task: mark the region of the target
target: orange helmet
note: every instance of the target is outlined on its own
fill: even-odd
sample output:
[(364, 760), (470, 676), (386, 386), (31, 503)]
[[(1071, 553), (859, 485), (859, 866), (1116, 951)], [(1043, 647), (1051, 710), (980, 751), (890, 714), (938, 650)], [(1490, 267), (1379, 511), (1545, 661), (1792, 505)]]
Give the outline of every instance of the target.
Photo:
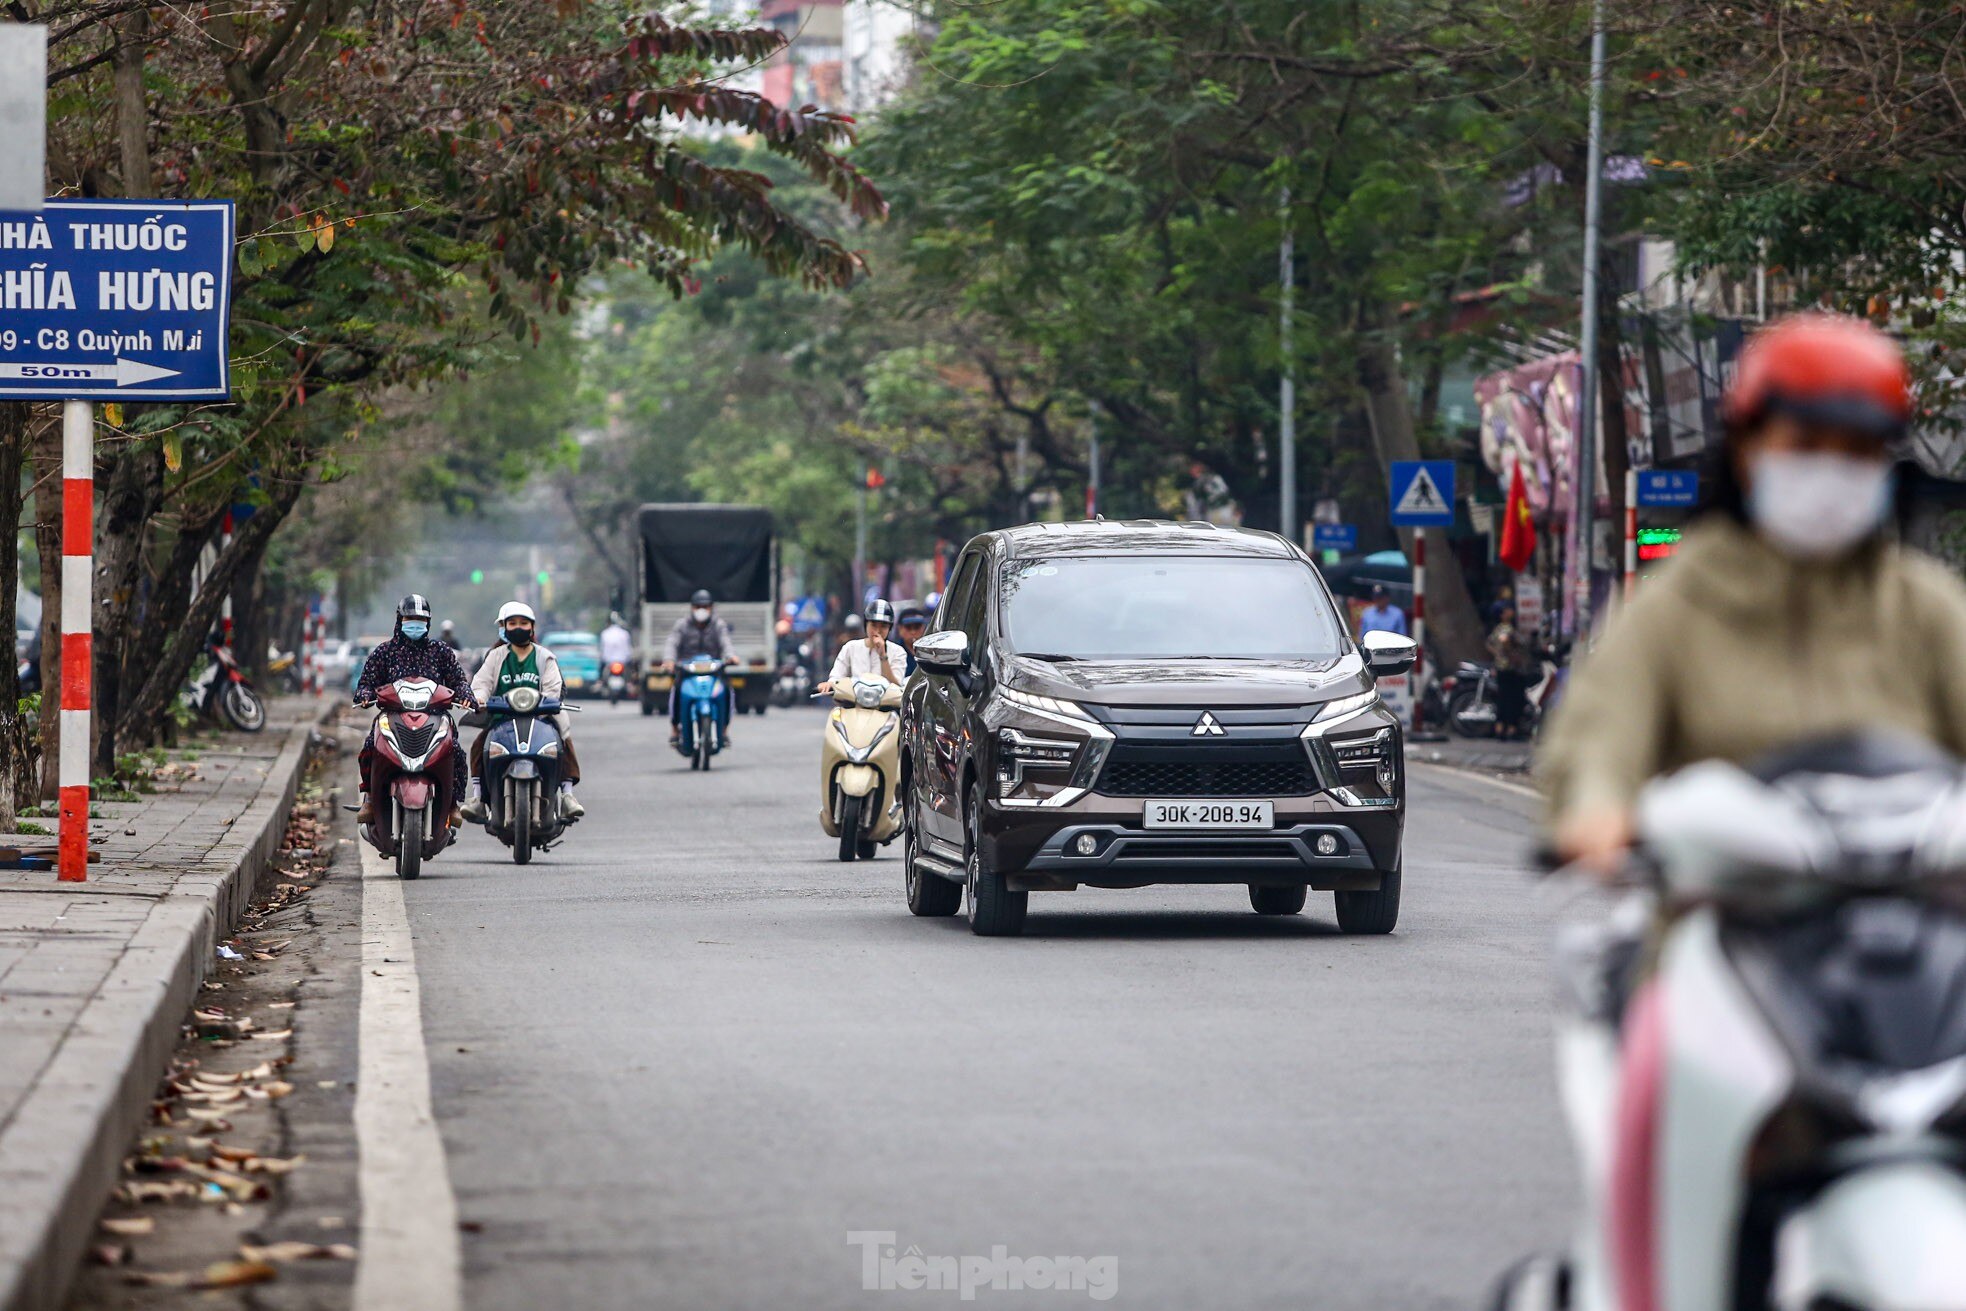
[(1757, 331), (1743, 348), (1722, 403), (1723, 418), (1731, 429), (1752, 426), (1773, 412), (1889, 438), (1902, 431), (1912, 415), (1910, 375), (1901, 350), (1891, 338), (1864, 319), (1812, 311), (1786, 318)]

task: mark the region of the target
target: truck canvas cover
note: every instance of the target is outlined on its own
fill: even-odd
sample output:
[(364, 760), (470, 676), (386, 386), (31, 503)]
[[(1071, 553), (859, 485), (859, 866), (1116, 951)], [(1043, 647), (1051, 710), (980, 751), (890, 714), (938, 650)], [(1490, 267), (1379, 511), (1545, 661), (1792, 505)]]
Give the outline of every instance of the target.
[(651, 603), (685, 603), (696, 588), (707, 588), (718, 603), (771, 601), (771, 563), (772, 517), (766, 508), (750, 506), (684, 504), (644, 504), (637, 514), (642, 547), (644, 600)]

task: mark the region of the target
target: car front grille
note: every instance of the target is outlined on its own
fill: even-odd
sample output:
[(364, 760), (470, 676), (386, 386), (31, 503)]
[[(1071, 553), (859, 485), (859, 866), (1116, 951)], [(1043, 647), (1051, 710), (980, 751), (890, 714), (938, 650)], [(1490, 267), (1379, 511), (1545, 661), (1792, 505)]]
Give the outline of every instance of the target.
[(1310, 763), (1299, 748), (1292, 747), (1298, 757), (1294, 760), (1275, 752), (1264, 752), (1264, 758), (1224, 759), (1221, 753), (1197, 753), (1184, 759), (1135, 756), (1118, 747), (1104, 769), (1097, 790), (1107, 795), (1125, 797), (1248, 797), (1308, 795), (1317, 791), (1317, 779)]

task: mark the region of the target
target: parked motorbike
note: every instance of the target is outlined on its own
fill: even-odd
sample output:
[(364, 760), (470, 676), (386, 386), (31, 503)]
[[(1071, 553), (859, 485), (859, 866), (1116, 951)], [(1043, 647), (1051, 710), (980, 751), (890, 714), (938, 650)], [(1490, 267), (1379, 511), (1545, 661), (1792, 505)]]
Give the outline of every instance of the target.
[(1862, 735), (1795, 750), (1750, 771), (1711, 761), (1648, 788), (1637, 817), (1647, 885), (1606, 922), (1567, 929), (1559, 941), (1558, 1079), (1583, 1178), (1584, 1216), (1569, 1253), (1528, 1259), (1502, 1280), (1497, 1311), (1936, 1311), (1966, 1307), (1966, 859), (1966, 773), (1936, 749), (1908, 739)]
[(832, 692), (836, 702), (822, 740), (822, 829), (837, 839), (839, 860), (872, 859), (878, 846), (893, 840), (901, 828), (902, 810), (899, 786), (899, 729), (902, 688), (876, 677), (837, 684)]
[(535, 688), (513, 687), (505, 698), (491, 698), (484, 709), (492, 724), (484, 746), (482, 789), (489, 814), (484, 826), (490, 834), (509, 847), (515, 864), (527, 864), (535, 850), (545, 850), (564, 834), (568, 822), (562, 818), (559, 801), (561, 778), (561, 738), (557, 725), (549, 716), (571, 708), (554, 699), (543, 699)]
[[(1465, 738), (1493, 737), (1498, 725), (1497, 672), (1491, 664), (1463, 661), (1452, 674), (1441, 680), (1447, 724), (1454, 733)], [(1536, 677), (1527, 689), (1519, 728), (1526, 737), (1537, 731), (1547, 709), (1553, 708), (1552, 690), (1557, 684), (1559, 665), (1548, 657), (1538, 657)]]
[(447, 821), (454, 806), (454, 753), (462, 749), (449, 710), (454, 698), (450, 690), (426, 678), (405, 678), (378, 688), (374, 703), (378, 710), (374, 726), (375, 751), (380, 767), (373, 771), (371, 798), (376, 804), (376, 821), (364, 827), (364, 836), (381, 854), (394, 858), (398, 875), (405, 880), (418, 878), (423, 860), (436, 856), (457, 838)]
[(813, 684), (812, 674), (807, 662), (810, 657), (810, 646), (801, 645), (795, 658), (788, 660), (781, 664), (776, 674), (768, 699), (771, 705), (783, 708), (802, 703), (811, 696)]
[(203, 670), (181, 695), (182, 702), (194, 712), (217, 720), (239, 731), (253, 733), (265, 728), (266, 714), (264, 703), (237, 662), (228, 644), (215, 634), (208, 642), (208, 660)]
[(681, 730), (677, 745), (679, 752), (690, 759), (692, 770), (709, 770), (713, 757), (723, 749), (729, 714), (723, 674), (724, 662), (716, 656), (700, 655), (684, 661), (677, 669)]
[(607, 664), (604, 671), (604, 684), (606, 697), (611, 707), (619, 703), (630, 695), (633, 679), (632, 673), (627, 662), (613, 661)]
[(269, 643), (266, 669), (267, 677), (293, 695), (304, 691), (304, 681), (297, 652), (281, 652), (276, 645)]

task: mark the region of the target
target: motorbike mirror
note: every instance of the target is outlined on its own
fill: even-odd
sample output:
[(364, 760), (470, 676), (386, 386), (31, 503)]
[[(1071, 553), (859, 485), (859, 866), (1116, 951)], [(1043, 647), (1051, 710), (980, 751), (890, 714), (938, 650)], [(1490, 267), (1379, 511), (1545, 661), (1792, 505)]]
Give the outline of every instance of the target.
[(914, 654), (921, 665), (935, 672), (952, 674), (966, 670), (969, 662), (969, 641), (966, 633), (959, 631), (944, 631), (927, 635), (917, 641)]
[(1418, 645), (1411, 638), (1384, 631), (1376, 631), (1365, 634), (1360, 643), (1368, 670), (1376, 678), (1395, 676), (1408, 672), (1418, 660)]

